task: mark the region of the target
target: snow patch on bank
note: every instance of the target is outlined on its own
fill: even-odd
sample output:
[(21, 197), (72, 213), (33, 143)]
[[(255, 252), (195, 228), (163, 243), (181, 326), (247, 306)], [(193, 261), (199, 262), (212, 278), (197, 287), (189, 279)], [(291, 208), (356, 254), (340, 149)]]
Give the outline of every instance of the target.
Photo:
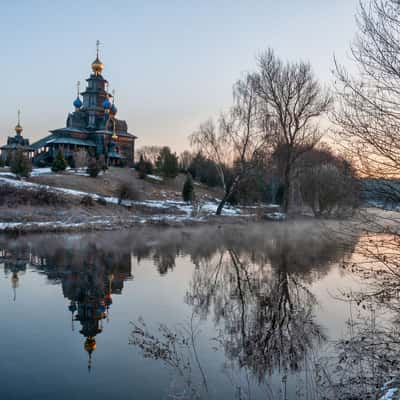
[[(215, 214), (216, 211), (218, 207), (218, 203), (209, 201), (200, 205), (200, 211), (205, 211), (206, 213)], [(236, 216), (241, 214), (239, 213), (241, 213), (239, 209), (231, 206), (225, 206), (222, 211), (222, 215), (231, 216)]]
[(391, 389), (389, 389), (385, 395), (380, 398), (380, 400), (394, 400), (394, 396), (398, 393), (399, 389), (395, 388)]
[(155, 175), (149, 174), (147, 175), (146, 176), (146, 177), (156, 181), (162, 181), (164, 180), (163, 177), (162, 177)]
[(18, 230), (23, 228), (25, 230), (29, 230), (33, 228), (46, 228), (50, 227), (54, 229), (65, 228), (76, 228), (93, 225), (98, 225), (105, 222), (94, 221), (75, 223), (71, 223), (63, 221), (46, 221), (44, 222), (0, 222), (0, 231), (14, 230)]
[(270, 220), (277, 221), (282, 221), (286, 220), (287, 217), (285, 213), (279, 212), (274, 212), (270, 213), (266, 213), (264, 217)]
[(44, 167), (42, 168), (36, 168), (32, 169), (31, 174), (32, 177), (34, 177), (49, 174), (53, 173), (53, 170), (52, 172), (51, 167)]

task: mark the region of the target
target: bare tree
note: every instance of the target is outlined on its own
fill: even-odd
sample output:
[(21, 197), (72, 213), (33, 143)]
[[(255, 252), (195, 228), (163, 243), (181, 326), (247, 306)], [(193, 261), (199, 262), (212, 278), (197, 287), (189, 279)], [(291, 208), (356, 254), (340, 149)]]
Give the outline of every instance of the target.
[(304, 154), (299, 160), (296, 167), (297, 181), (299, 184), (302, 202), (311, 208), (315, 216), (341, 216), (350, 215), (356, 209), (359, 204), (359, 186), (358, 181), (355, 177), (356, 172), (352, 165), (347, 160), (340, 156), (335, 155), (328, 146), (320, 144), (312, 150)]
[[(339, 107), (333, 115), (338, 127), (337, 132), (345, 148), (356, 161), (359, 172), (363, 177), (373, 178), (373, 182), (363, 186), (382, 198), (398, 204), (400, 200), (400, 186), (398, 182), (400, 167), (400, 6), (399, 0), (362, 0), (357, 17), (358, 33), (350, 48), (350, 53), (356, 72), (351, 74), (335, 58), (336, 92)], [(365, 321), (358, 319), (350, 326), (352, 335), (340, 344), (345, 358), (339, 359), (345, 380), (338, 381), (340, 389), (350, 387), (352, 396), (355, 392), (354, 387), (361, 392), (360, 397), (385, 397), (378, 389), (391, 375), (398, 376), (399, 370), (397, 359), (399, 348), (399, 295), (399, 249), (400, 242), (398, 213), (383, 214), (378, 213), (362, 222), (369, 232), (359, 241), (357, 262), (346, 266), (349, 271), (360, 275), (369, 284), (361, 293), (348, 294), (348, 298), (363, 309), (370, 310), (371, 318)], [(348, 374), (350, 364), (352, 371), (361, 371), (363, 374)], [(380, 319), (381, 315), (389, 315), (394, 320)]]
[(259, 109), (264, 115), (263, 119), (268, 125), (269, 139), (271, 144), (276, 148), (281, 147), (285, 148), (283, 173), (284, 193), (283, 205), (286, 212), (289, 207), (289, 203), (293, 169), (299, 156), (316, 145), (320, 138), (317, 119), (331, 107), (332, 99), (328, 92), (320, 86), (311, 68), (310, 64), (302, 61), (295, 63), (285, 63), (275, 55), (274, 50), (270, 49), (258, 57), (258, 70), (255, 76), (255, 89), (260, 102)]
[(383, 178), (380, 183), (380, 190), (384, 189), (391, 197), (396, 196), (400, 200), (400, 187), (393, 184), (392, 178), (398, 178), (400, 167), (400, 32), (400, 3), (396, 0), (369, 0), (368, 2), (360, 1), (360, 8), (357, 16), (358, 34), (352, 44), (350, 53), (358, 75), (352, 75), (335, 60), (336, 78), (336, 90), (339, 106), (334, 115), (334, 119), (338, 126), (338, 134), (349, 153), (357, 162), (360, 173), (364, 176), (374, 178), (378, 177)]
[(161, 150), (164, 147), (160, 146), (143, 146), (137, 150), (137, 159), (140, 159), (141, 155), (146, 161), (150, 161), (154, 167)]
[[(220, 116), (218, 127), (211, 119), (202, 124), (198, 130), (190, 136), (191, 145), (215, 163), (224, 193), (223, 197), (217, 208), (216, 214), (220, 215), (224, 206), (237, 189), (240, 182), (251, 170), (254, 162), (266, 143), (266, 137), (264, 125), (260, 123), (253, 75), (247, 75), (243, 80), (239, 80), (234, 86), (233, 94), (234, 104), (228, 112)], [(227, 168), (229, 168), (232, 176), (228, 183), (226, 174)]]
[(179, 155), (179, 161), (180, 167), (186, 170), (188, 169), (194, 157), (194, 156), (190, 151), (186, 150)]

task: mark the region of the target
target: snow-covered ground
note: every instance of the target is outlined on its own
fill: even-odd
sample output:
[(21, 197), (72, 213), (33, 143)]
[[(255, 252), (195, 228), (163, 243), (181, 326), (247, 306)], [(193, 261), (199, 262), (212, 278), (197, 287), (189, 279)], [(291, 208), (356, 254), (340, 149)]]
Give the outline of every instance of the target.
[(15, 223), (9, 222), (0, 222), (0, 231), (11, 230), (17, 230), (22, 228), (26, 229), (33, 228), (43, 228), (50, 227), (55, 229), (60, 228), (78, 228), (83, 226), (100, 224), (103, 221), (94, 222), (96, 221), (87, 222), (83, 223), (74, 223), (62, 221), (49, 221), (47, 222), (13, 222)]
[[(30, 175), (31, 177), (35, 177), (43, 175), (53, 174), (54, 176), (54, 172), (51, 169), (51, 167), (43, 167), (41, 168), (33, 168)], [(89, 176), (89, 175), (86, 168), (72, 169), (69, 167), (67, 167), (66, 172), (81, 176)], [(17, 178), (16, 177), (16, 175), (10, 171), (5, 171), (1, 172), (0, 171), (0, 176), (11, 177)], [(102, 174), (102, 170), (99, 174), (100, 175)]]
[(163, 178), (159, 176), (150, 174), (146, 175), (146, 177), (156, 181), (163, 181)]
[(31, 172), (31, 176), (33, 177), (47, 174), (51, 174), (52, 172), (52, 171), (50, 167), (45, 167), (41, 168), (33, 168)]
[(10, 171), (6, 171), (4, 172), (0, 172), (0, 176), (5, 177), (17, 178), (16, 177), (16, 175)]
[(388, 211), (400, 211), (400, 205), (398, 202), (394, 202), (374, 200), (368, 200), (367, 203), (370, 206)]
[[(50, 190), (68, 195), (81, 197), (85, 196), (90, 195), (95, 199), (102, 197), (95, 194), (82, 191), (74, 190), (65, 188), (55, 187), (47, 185), (39, 184), (22, 180), (18, 180), (10, 179), (0, 176), (0, 184), (3, 184), (19, 188), (23, 188), (35, 190), (39, 190), (43, 188), (49, 190)], [(109, 197), (111, 198), (104, 198), (110, 202), (117, 203), (118, 199)]]
[[(208, 214), (215, 214), (216, 211), (218, 206), (218, 201), (212, 202), (213, 201), (208, 201), (200, 205), (200, 211), (203, 212), (203, 211), (207, 213)], [(222, 211), (222, 215), (233, 216), (240, 215), (241, 211), (237, 208), (230, 206), (225, 206)]]
[(206, 218), (204, 217), (188, 217), (185, 215), (179, 215), (158, 214), (146, 216), (133, 215), (127, 219), (122, 220), (117, 218), (109, 217), (102, 217), (94, 218), (90, 220), (82, 222), (60, 221), (59, 220), (53, 221), (21, 222), (0, 222), (0, 232), (9, 231), (29, 231), (48, 230), (52, 231), (63, 230), (72, 230), (82, 228), (92, 228), (111, 229), (115, 226), (122, 227), (128, 227), (138, 223), (141, 224), (156, 222), (170, 222), (177, 223), (190, 221), (201, 222)]
[[(47, 168), (33, 168), (30, 175), (33, 177), (49, 174), (53, 173), (50, 167), (45, 167)], [(4, 172), (0, 172), (0, 176), (8, 177), (12, 177), (16, 178), (17, 176), (13, 173), (10, 171), (2, 171)]]
[[(49, 174), (54, 174), (54, 172), (52, 172), (51, 167), (44, 167), (42, 168), (36, 168), (32, 169), (31, 175), (32, 177), (44, 175)], [(84, 176), (86, 177), (90, 176), (87, 172), (87, 168), (83, 168), (73, 169), (69, 167), (67, 167), (65, 171), (68, 173), (80, 176)], [(103, 175), (103, 171), (100, 171), (99, 176)]]
[(286, 220), (287, 216), (285, 213), (279, 212), (272, 212), (270, 213), (266, 213), (265, 216), (267, 219), (275, 221), (282, 221)]

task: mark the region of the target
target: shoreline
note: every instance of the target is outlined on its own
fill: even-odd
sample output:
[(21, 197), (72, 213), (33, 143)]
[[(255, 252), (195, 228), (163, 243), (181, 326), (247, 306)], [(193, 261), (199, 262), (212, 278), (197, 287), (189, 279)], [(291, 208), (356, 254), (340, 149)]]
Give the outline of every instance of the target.
[[(0, 188), (3, 192), (3, 202), (0, 202), (0, 233), (12, 233), (77, 232), (107, 230), (116, 230), (148, 225), (154, 226), (177, 227), (211, 224), (225, 224), (253, 222), (262, 219), (261, 214), (278, 211), (277, 205), (244, 206), (240, 207), (225, 206), (220, 216), (215, 215), (219, 200), (208, 195), (204, 196), (198, 201), (192, 204), (184, 202), (176, 196), (176, 192), (168, 192), (160, 186), (154, 186), (153, 191), (145, 191), (137, 198), (118, 198), (115, 193), (105, 193), (92, 186), (93, 178), (77, 177), (72, 173), (67, 174), (63, 177), (70, 180), (83, 179), (75, 188), (61, 186), (61, 182), (56, 181), (56, 185), (41, 181), (37, 182), (25, 179), (18, 179), (5, 173), (0, 173)], [(59, 178), (55, 175), (36, 171), (36, 175), (50, 179)], [(119, 170), (111, 173), (121, 173)]]
[[(124, 219), (116, 218), (113, 220), (98, 220), (77, 222), (53, 221), (10, 222), (0, 222), (0, 234), (7, 234), (52, 233), (56, 233), (106, 231), (114, 231), (146, 226), (155, 226), (163, 228), (178, 227), (185, 227), (221, 225), (229, 225), (262, 222), (254, 216), (217, 216), (213, 215), (209, 216), (192, 218), (184, 216), (160, 215), (154, 214), (146, 217), (142, 216), (136, 216), (129, 219)], [(274, 221), (264, 220), (265, 223)]]

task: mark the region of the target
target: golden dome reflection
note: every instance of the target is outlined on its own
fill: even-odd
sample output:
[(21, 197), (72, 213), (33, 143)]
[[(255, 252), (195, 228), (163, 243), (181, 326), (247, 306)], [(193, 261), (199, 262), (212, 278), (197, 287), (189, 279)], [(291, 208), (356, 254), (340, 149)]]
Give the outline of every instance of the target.
[(89, 336), (86, 340), (84, 344), (84, 347), (85, 349), (89, 354), (93, 352), (96, 348), (96, 339), (95, 341), (94, 337)]

